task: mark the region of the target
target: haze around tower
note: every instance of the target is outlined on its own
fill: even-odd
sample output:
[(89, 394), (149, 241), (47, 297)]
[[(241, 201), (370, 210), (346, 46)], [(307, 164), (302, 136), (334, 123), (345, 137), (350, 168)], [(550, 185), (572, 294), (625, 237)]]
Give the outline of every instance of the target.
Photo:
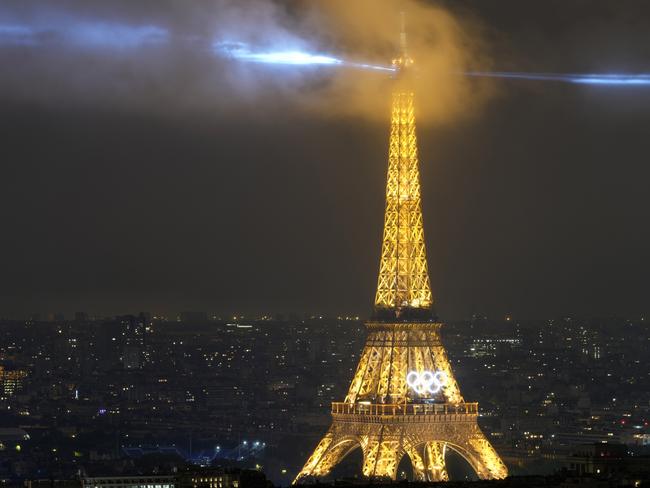
[(389, 64), (398, 47), (399, 11), (406, 11), (411, 56), (418, 62), (415, 88), (418, 93), (419, 120), (447, 121), (476, 112), (492, 92), (492, 81), (468, 80), (459, 75), (465, 70), (488, 70), (480, 23), (467, 17), (459, 18), (428, 1), (333, 0), (313, 2), (299, 0), (284, 2), (269, 0), (194, 2), (171, 0), (148, 2), (67, 0), (54, 4), (40, 0), (7, 1), (0, 8), (0, 61), (14, 67), (0, 79), (2, 96), (44, 105), (120, 106), (130, 111), (155, 111), (170, 115), (200, 111), (220, 111), (268, 113), (273, 107), (292, 107), (325, 116), (355, 116), (384, 121), (388, 110), (386, 93), (392, 88), (388, 74), (335, 67), (316, 68), (252, 66), (215, 55), (211, 47), (215, 41), (245, 42), (264, 50), (288, 49), (337, 55), (353, 61)]

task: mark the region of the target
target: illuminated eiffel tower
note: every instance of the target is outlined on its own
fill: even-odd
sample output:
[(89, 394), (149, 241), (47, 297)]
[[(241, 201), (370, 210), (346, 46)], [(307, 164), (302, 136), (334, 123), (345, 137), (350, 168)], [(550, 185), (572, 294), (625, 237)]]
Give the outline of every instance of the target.
[(413, 63), (406, 50), (406, 36), (402, 25), (400, 57), (393, 61), (398, 73), (393, 98), (384, 231), (374, 317), (367, 323), (368, 337), (345, 401), (332, 403), (332, 425), (307, 461), (294, 483), (325, 476), (353, 450), (360, 448), (363, 454), (362, 475), (369, 477), (396, 478), (399, 463), (406, 454), (410, 459), (415, 479), (425, 481), (448, 481), (444, 455), (448, 449), (456, 452), (466, 460), (481, 479), (505, 478), (508, 470), (477, 424), (478, 404), (464, 402), (440, 338), (442, 324), (435, 319), (427, 265), (423, 226), (414, 108), (414, 94), (408, 87), (409, 68)]

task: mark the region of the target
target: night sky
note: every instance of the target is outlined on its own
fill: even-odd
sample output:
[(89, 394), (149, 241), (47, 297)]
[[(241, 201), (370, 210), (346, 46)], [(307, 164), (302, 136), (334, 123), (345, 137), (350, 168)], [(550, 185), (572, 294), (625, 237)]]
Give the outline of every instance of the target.
[[(56, 16), (46, 2), (9, 1), (0, 6), (0, 162), (0, 317), (20, 317), (32, 313), (88, 311), (99, 315), (143, 311), (171, 314), (185, 310), (202, 310), (221, 314), (299, 312), (370, 314), (376, 283), (382, 229), (389, 123), (387, 105), (384, 117), (366, 117), (323, 109), (342, 100), (322, 100), (310, 107), (291, 101), (331, 76), (327, 70), (297, 78), (278, 72), (237, 78), (237, 69), (204, 53), (188, 54), (188, 31), (210, 36), (209, 22), (218, 24), (225, 2), (146, 1), (136, 2), (59, 1)], [(432, 285), (439, 315), (445, 319), (465, 318), (478, 311), (498, 318), (509, 312), (520, 319), (565, 315), (640, 317), (648, 310), (650, 263), (650, 165), (650, 87), (599, 87), (528, 81), (492, 81), (488, 95), (448, 121), (423, 121), (419, 126), (424, 220)], [(650, 72), (650, 3), (643, 0), (452, 0), (437, 3), (481, 35), (481, 52), (493, 70), (574, 73)], [(155, 44), (117, 49), (72, 47), (43, 33), (35, 44), (17, 38), (31, 34), (5, 26), (66, 25), (78, 18), (165, 26), (187, 36), (172, 47)], [(300, 18), (300, 1), (285, 12), (289, 19)]]

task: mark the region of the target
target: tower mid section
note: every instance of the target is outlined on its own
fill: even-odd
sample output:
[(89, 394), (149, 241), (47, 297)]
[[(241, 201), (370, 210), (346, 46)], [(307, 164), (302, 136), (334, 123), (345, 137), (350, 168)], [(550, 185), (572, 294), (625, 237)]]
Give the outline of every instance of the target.
[(293, 483), (299, 483), (325, 476), (353, 450), (361, 449), (363, 456), (362, 475), (396, 479), (398, 465), (405, 455), (410, 458), (415, 479), (422, 481), (443, 481), (448, 479), (445, 461), (446, 451), (450, 449), (461, 455), (482, 479), (505, 478), (508, 470), (478, 426), (478, 404), (464, 402), (440, 337), (441, 324), (435, 317), (427, 264), (421, 204), (421, 195), (415, 117), (415, 97), (406, 77), (413, 62), (406, 49), (406, 36), (403, 28), (400, 55), (393, 63), (398, 72), (395, 90), (393, 94), (384, 228), (378, 282), (373, 319), (367, 323), (368, 337), (345, 400), (331, 404), (332, 424)]

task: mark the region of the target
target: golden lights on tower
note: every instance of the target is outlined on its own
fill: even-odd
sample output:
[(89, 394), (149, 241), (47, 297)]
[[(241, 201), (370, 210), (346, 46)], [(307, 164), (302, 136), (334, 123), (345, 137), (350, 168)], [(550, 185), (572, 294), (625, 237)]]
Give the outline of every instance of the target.
[(421, 204), (421, 196), (415, 115), (415, 95), (408, 85), (407, 70), (415, 63), (408, 53), (404, 13), (401, 17), (400, 56), (393, 60), (393, 65), (397, 70), (396, 80), (400, 86), (393, 92), (391, 119), (391, 126), (383, 240), (375, 305), (376, 309), (389, 309), (416, 308), (429, 309), (432, 305), (432, 296), (428, 274)]
[(389, 148), (389, 163), (386, 192), (386, 202), (383, 239), (375, 307), (380, 308), (430, 308), (432, 304), (432, 297), (427, 266), (420, 192), (419, 167), (415, 126), (414, 92), (400, 90), (393, 94), (390, 143)]
[(398, 70), (392, 106), (384, 229), (374, 319), (367, 323), (368, 337), (344, 402), (332, 402), (332, 424), (294, 481), (298, 483), (310, 478), (325, 476), (353, 450), (361, 449), (363, 456), (362, 472), (363, 476), (396, 479), (398, 465), (404, 456), (410, 457), (414, 478), (419, 481), (448, 481), (445, 459), (446, 450), (453, 450), (465, 459), (482, 480), (507, 477), (507, 468), (478, 426), (478, 404), (464, 402), (440, 337), (441, 324), (435, 321), (432, 311), (433, 303), (427, 265), (421, 205), (421, 195), (415, 119), (415, 94), (409, 87), (408, 69), (414, 64), (407, 51), (403, 18), (400, 55), (393, 63)]

